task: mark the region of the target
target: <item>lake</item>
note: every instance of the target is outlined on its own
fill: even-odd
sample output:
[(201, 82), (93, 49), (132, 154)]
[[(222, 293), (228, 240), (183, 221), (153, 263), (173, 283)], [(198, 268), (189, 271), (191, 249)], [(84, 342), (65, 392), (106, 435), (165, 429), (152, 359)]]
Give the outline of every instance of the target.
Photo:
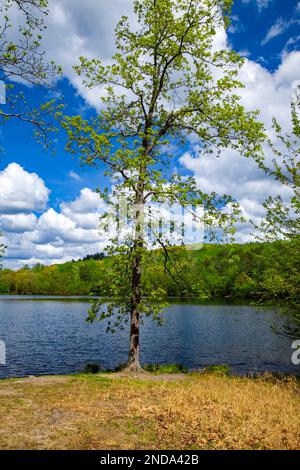
[[(165, 314), (165, 324), (160, 328), (151, 319), (147, 319), (141, 329), (141, 364), (163, 364), (178, 363), (192, 369), (202, 368), (209, 365), (220, 364), (228, 364), (233, 374), (242, 374), (259, 371), (270, 371), (299, 374), (300, 366), (296, 366), (291, 363), (291, 340), (274, 334), (271, 327), (278, 315), (270, 309), (264, 310), (245, 305), (202, 305), (183, 303), (173, 303)], [(97, 362), (104, 368), (113, 368), (127, 360), (128, 346), (128, 331), (121, 331), (113, 335), (107, 334), (105, 322), (87, 323), (85, 319), (89, 304), (83, 299), (64, 299), (60, 298), (46, 299), (35, 297), (1, 296), (0, 301), (0, 339), (6, 343), (6, 365), (0, 365), (0, 378), (33, 375), (74, 373), (83, 370), (87, 362)]]

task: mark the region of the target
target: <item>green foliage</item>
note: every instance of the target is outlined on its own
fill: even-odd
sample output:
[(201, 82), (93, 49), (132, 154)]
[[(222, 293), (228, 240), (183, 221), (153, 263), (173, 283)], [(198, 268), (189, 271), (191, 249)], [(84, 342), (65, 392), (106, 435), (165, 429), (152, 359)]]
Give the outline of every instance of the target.
[(223, 375), (229, 376), (230, 374), (230, 369), (228, 365), (212, 365), (205, 368), (205, 370), (206, 373), (213, 373), (215, 374), (225, 376)]
[(237, 276), (234, 283), (233, 288), (233, 290), (236, 296), (242, 298), (248, 298), (252, 296), (257, 288), (255, 281), (247, 274), (243, 272)]
[(188, 369), (185, 367), (179, 364), (172, 364), (164, 365), (154, 364), (151, 364), (143, 366), (143, 369), (149, 372), (153, 372), (159, 374), (172, 374), (187, 373)]
[[(283, 302), (295, 307), (300, 304), (300, 242), (292, 241), (279, 241), (271, 243), (252, 243), (241, 245), (204, 245), (202, 249), (189, 252), (180, 248), (173, 247), (172, 251), (177, 261), (171, 265), (177, 267), (177, 277), (173, 279), (163, 268), (163, 250), (155, 250), (147, 253), (144, 260), (143, 289), (146, 295), (150, 295), (152, 290), (156, 292), (160, 287), (162, 298), (177, 297), (184, 299), (208, 300), (229, 299), (246, 299), (254, 301), (277, 303)], [(23, 294), (88, 295), (92, 293), (105, 298), (116, 296), (115, 302), (122, 289), (129, 289), (129, 281), (125, 272), (120, 271), (126, 261), (120, 259), (122, 255), (108, 257), (97, 261), (92, 259), (49, 266), (36, 265), (31, 268), (25, 267), (17, 271), (3, 269), (0, 273), (0, 293)], [(120, 285), (113, 287), (118, 277)], [(195, 285), (201, 286), (199, 291), (195, 290)], [(205, 290), (205, 298), (202, 297)]]

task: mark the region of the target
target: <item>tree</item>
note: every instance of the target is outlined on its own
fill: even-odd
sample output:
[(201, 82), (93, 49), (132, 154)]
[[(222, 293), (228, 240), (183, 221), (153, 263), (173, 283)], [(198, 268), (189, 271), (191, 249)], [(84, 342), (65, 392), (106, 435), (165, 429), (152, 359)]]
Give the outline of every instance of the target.
[[(43, 144), (47, 144), (47, 135), (49, 131), (55, 131), (53, 116), (57, 117), (61, 107), (53, 100), (49, 101), (34, 109), (28, 104), (23, 93), (13, 93), (14, 86), (12, 81), (42, 86), (50, 86), (61, 71), (53, 62), (45, 61), (45, 53), (41, 47), (42, 33), (45, 29), (44, 16), (48, 14), (48, 0), (3, 0), (0, 5), (0, 80), (3, 86), (1, 91), (7, 95), (5, 105), (0, 111), (0, 124), (15, 118), (23, 122), (31, 123), (34, 127), (36, 136)], [(12, 10), (20, 14), (20, 22), (19, 26), (13, 25), (9, 17)]]
[[(230, 223), (237, 219), (238, 207), (229, 195), (219, 196), (215, 193), (207, 194), (198, 188), (195, 179), (172, 172), (172, 154), (165, 149), (170, 144), (186, 144), (191, 136), (196, 136), (201, 144), (201, 152), (205, 155), (216, 153), (220, 155), (223, 148), (233, 148), (246, 157), (251, 156), (259, 160), (261, 155), (261, 143), (264, 137), (263, 126), (256, 121), (256, 113), (246, 113), (234, 91), (242, 86), (237, 79), (237, 73), (244, 60), (231, 50), (214, 50), (214, 40), (217, 30), (229, 24), (228, 16), (231, 0), (137, 0), (133, 2), (139, 28), (131, 28), (127, 17), (122, 17), (115, 30), (117, 51), (111, 65), (103, 65), (100, 60), (81, 57), (79, 65), (74, 68), (87, 87), (101, 86), (107, 91), (102, 99), (103, 108), (98, 115), (88, 120), (78, 116), (65, 117), (63, 124), (68, 133), (67, 149), (73, 153), (78, 153), (83, 164), (94, 166), (105, 164), (106, 175), (113, 183), (110, 200), (107, 186), (99, 194), (118, 211), (117, 202), (113, 199), (119, 194), (126, 194), (127, 202), (133, 206), (133, 234), (126, 239), (122, 246), (118, 245), (116, 238), (112, 237), (109, 253), (114, 255), (114, 262), (109, 273), (111, 293), (115, 300), (104, 310), (100, 301), (91, 310), (89, 319), (115, 317), (113, 327), (122, 325), (130, 320), (130, 338), (128, 370), (139, 370), (139, 336), (141, 315), (152, 315), (159, 320), (163, 302), (164, 291), (160, 288), (145, 292), (143, 288), (143, 267), (147, 242), (143, 224), (146, 214), (145, 205), (164, 203), (185, 205), (201, 205), (205, 207), (204, 220), (212, 238), (219, 237), (221, 227), (227, 234), (234, 232)], [(167, 240), (159, 232), (154, 234), (156, 246), (160, 246), (164, 254), (164, 269), (176, 280), (176, 265), (171, 265), (172, 253)], [(231, 205), (232, 211), (224, 210)]]
[(289, 189), (291, 196), (285, 202), (280, 194), (274, 197), (270, 196), (263, 204), (266, 211), (266, 217), (257, 228), (261, 231), (263, 237), (268, 240), (272, 241), (279, 238), (284, 238), (292, 240), (298, 238), (300, 233), (300, 116), (299, 112), (300, 100), (300, 86), (298, 86), (297, 92), (295, 97), (291, 102), (291, 116), (292, 132), (289, 134), (284, 134), (281, 126), (276, 118), (273, 119), (273, 128), (279, 145), (269, 142), (270, 146), (270, 150), (274, 155), (272, 167), (263, 166), (266, 172), (283, 185), (284, 187)]
[[(300, 256), (300, 112), (300, 86), (298, 86), (295, 96), (291, 102), (291, 133), (284, 134), (281, 126), (277, 119), (273, 118), (273, 126), (278, 144), (269, 142), (270, 150), (274, 156), (271, 167), (263, 165), (266, 172), (282, 184), (285, 189), (289, 189), (290, 197), (285, 201), (281, 195), (269, 196), (263, 204), (266, 212), (265, 219), (255, 228), (259, 230), (258, 237), (271, 241), (281, 238), (288, 241), (285, 245), (285, 255), (288, 262), (288, 274), (289, 284), (279, 278), (281, 288), (286, 290), (284, 306), (280, 303), (281, 310), (289, 314), (283, 329), (279, 330), (290, 337), (298, 338), (300, 333), (300, 276), (299, 272)], [(262, 290), (262, 301), (267, 296), (271, 290), (276, 288), (276, 281), (271, 277), (268, 281), (269, 289)]]

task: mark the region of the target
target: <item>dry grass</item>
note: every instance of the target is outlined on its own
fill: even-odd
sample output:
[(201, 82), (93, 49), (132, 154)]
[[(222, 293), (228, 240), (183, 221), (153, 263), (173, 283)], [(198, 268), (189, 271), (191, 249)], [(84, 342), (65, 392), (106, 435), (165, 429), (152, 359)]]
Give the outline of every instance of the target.
[(285, 381), (262, 379), (233, 378), (211, 374), (186, 375), (170, 380), (170, 376), (152, 377), (148, 374), (137, 378), (126, 378), (119, 375), (59, 377), (0, 381), (0, 449), (300, 449), (300, 408), (299, 383), (292, 379)]

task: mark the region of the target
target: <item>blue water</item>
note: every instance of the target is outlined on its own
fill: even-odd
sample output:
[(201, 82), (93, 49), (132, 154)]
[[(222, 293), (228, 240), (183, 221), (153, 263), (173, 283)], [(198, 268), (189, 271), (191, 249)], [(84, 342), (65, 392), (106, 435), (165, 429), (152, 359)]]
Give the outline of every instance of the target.
[[(208, 365), (219, 364), (229, 364), (233, 373), (240, 374), (258, 371), (273, 371), (299, 374), (300, 366), (296, 366), (291, 363), (291, 340), (274, 334), (271, 327), (278, 315), (272, 310), (263, 310), (250, 306), (226, 305), (199, 305), (198, 304), (172, 304), (165, 315), (165, 322), (162, 327), (158, 326), (150, 319), (146, 319), (141, 329), (141, 362), (166, 364), (171, 363), (179, 363), (189, 368), (202, 368)], [(61, 299), (49, 300), (36, 298), (0, 297), (0, 339), (6, 343), (6, 365), (0, 365), (0, 378), (32, 375), (72, 373), (83, 370), (86, 363), (97, 362), (104, 368), (113, 368), (122, 362), (126, 362), (128, 350), (128, 330), (120, 331), (113, 335), (106, 333), (106, 322), (98, 322), (89, 325), (85, 320), (89, 304), (83, 300), (74, 298), (72, 302)]]

